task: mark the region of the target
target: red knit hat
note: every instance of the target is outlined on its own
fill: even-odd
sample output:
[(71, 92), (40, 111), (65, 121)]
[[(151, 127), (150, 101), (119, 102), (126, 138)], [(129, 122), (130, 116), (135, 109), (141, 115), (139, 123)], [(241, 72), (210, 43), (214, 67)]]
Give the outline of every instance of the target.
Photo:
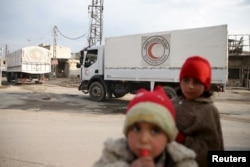
[(194, 56), (187, 58), (182, 67), (180, 73), (180, 77), (179, 75), (180, 82), (183, 78), (187, 77), (191, 77), (194, 78), (198, 80), (204, 85), (207, 90), (210, 88), (211, 82), (211, 67), (209, 61), (204, 58), (200, 56)]
[(174, 140), (178, 131), (176, 127), (175, 120), (175, 111), (173, 105), (171, 101), (167, 96), (161, 86), (157, 86), (153, 92), (148, 91), (144, 89), (140, 89), (136, 95), (130, 102), (128, 105), (127, 110), (127, 114), (126, 119), (124, 125), (124, 129), (123, 131), (125, 135), (127, 135), (127, 131), (130, 126), (137, 122), (147, 122), (152, 123), (160, 127), (167, 135), (170, 141)]

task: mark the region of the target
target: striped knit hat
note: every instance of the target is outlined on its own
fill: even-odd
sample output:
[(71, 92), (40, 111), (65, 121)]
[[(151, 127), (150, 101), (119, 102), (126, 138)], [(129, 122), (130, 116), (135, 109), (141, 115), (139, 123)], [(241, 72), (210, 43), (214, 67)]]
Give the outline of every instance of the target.
[(167, 135), (170, 141), (174, 140), (178, 131), (176, 127), (175, 120), (175, 111), (173, 105), (171, 101), (167, 96), (161, 86), (157, 86), (153, 92), (148, 91), (144, 89), (140, 89), (136, 95), (130, 102), (128, 105), (126, 115), (127, 113), (123, 131), (126, 136), (127, 134), (128, 128), (132, 125), (137, 122), (146, 122), (154, 124), (161, 128)]

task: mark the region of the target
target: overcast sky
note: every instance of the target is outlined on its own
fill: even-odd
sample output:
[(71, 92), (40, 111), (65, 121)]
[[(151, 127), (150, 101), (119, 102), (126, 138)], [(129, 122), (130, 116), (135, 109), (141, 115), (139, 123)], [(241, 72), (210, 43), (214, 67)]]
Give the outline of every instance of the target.
[[(208, 0), (104, 0), (103, 22), (104, 20), (103, 37), (109, 37), (152, 32), (159, 31), (166, 31), (226, 24), (228, 25), (228, 34), (250, 34), (250, 0), (218, 0), (214, 1)], [(70, 40), (58, 34), (57, 45), (68, 47), (72, 48), (72, 52), (78, 52), (87, 45), (87, 40), (89, 28), (88, 4), (89, 6), (93, 0), (0, 0), (0, 47), (4, 47), (7, 43), (10, 52), (14, 51), (23, 47), (32, 45), (47, 44), (53, 45), (53, 27), (56, 26), (66, 37), (75, 38), (85, 34), (86, 36), (77, 40)]]

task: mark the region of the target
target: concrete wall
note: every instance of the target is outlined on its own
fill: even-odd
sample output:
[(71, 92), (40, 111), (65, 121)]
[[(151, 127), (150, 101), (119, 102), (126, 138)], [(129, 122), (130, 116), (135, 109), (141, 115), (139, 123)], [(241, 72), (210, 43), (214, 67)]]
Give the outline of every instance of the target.
[[(56, 46), (56, 57), (54, 58), (61, 59), (70, 59), (71, 57), (71, 48), (67, 47), (60, 46)], [(54, 53), (53, 48), (54, 50), (53, 45), (48, 45), (46, 46), (41, 46), (50, 50), (51, 59), (52, 57), (53, 59), (54, 54), (53, 56)]]
[(77, 63), (79, 63), (79, 60), (73, 59), (69, 59), (67, 62), (67, 63), (65, 67), (66, 70), (67, 68), (66, 75), (68, 78), (73, 78), (78, 76), (79, 74), (80, 76), (80, 68), (76, 68)]

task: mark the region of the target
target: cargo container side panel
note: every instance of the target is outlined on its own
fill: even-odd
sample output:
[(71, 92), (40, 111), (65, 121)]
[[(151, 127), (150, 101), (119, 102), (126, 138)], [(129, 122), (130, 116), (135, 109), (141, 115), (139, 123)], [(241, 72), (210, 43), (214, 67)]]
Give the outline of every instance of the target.
[(14, 57), (15, 58), (14, 56), (16, 52), (14, 52), (7, 55), (7, 57), (8, 67), (7, 65), (8, 68), (11, 67), (15, 66), (14, 62), (15, 63)]
[(22, 68), (22, 72), (34, 74), (42, 74), (51, 72), (50, 67), (50, 65), (48, 64), (39, 64), (27, 63), (23, 63)]
[(28, 48), (24, 48), (24, 53), (22, 58), (22, 62), (39, 63), (50, 63), (50, 60), (49, 53), (46, 49), (37, 47), (26, 47)]
[(193, 55), (200, 55), (208, 59), (213, 67), (212, 76), (213, 83), (226, 83), (227, 69), (227, 25), (218, 26), (172, 31), (164, 32), (159, 35), (166, 37), (170, 46), (170, 50), (166, 65), (152, 66), (144, 66), (142, 63), (142, 38), (152, 36), (156, 36), (160, 33), (149, 34), (145, 34), (121, 37), (110, 38), (106, 40), (105, 67), (105, 79), (110, 80), (118, 80), (155, 81), (163, 81), (170, 82), (168, 81), (178, 82), (180, 69), (186, 58)]
[(107, 80), (118, 80), (137, 81), (150, 81), (169, 82), (178, 82), (178, 79), (179, 69), (138, 69), (140, 68), (135, 69), (129, 68), (131, 69), (106, 69), (107, 71), (105, 78)]
[(181, 67), (181, 66), (187, 57), (194, 55), (200, 55), (206, 58), (210, 61), (212, 67), (221, 67), (225, 68), (226, 67), (227, 57), (227, 28), (226, 24), (221, 26), (217, 26), (204, 28), (200, 28), (181, 31), (177, 31), (172, 33), (171, 54), (170, 58), (171, 57), (170, 61), (171, 67)]
[[(171, 41), (171, 36), (170, 32), (161, 32), (159, 33), (154, 33), (134, 35), (125, 36), (121, 37), (107, 38), (105, 44), (105, 68), (137, 68), (158, 67), (169, 67), (169, 55), (170, 49), (169, 51), (170, 46), (169, 45)], [(156, 57), (149, 57), (149, 53), (154, 53)], [(156, 61), (154, 60), (159, 59)]]
[(14, 52), (7, 55), (7, 69), (13, 67), (19, 67), (21, 66), (22, 50), (20, 50), (22, 49), (18, 50)]
[(22, 65), (23, 59), (24, 53), (25, 55), (24, 49), (19, 50), (19, 53), (14, 57), (16, 57), (15, 64), (16, 62), (16, 66), (21, 67)]
[[(167, 82), (175, 82), (175, 83), (179, 82), (179, 77), (180, 69), (174, 68), (176, 69), (134, 69), (130, 68), (132, 69), (106, 69), (105, 80), (117, 80), (136, 81), (148, 81)], [(227, 80), (226, 75), (227, 75), (227, 71), (226, 70), (218, 69), (212, 69), (212, 83), (225, 84), (226, 84)]]
[(127, 68), (140, 67), (141, 65), (141, 52), (140, 48), (141, 44), (140, 36), (138, 35), (133, 35), (129, 36), (111, 38), (107, 38), (105, 42), (105, 68)]
[(170, 46), (169, 54), (167, 60), (168, 62), (157, 66), (162, 67), (169, 67), (180, 68), (186, 58), (193, 55), (200, 55), (207, 58), (211, 63), (213, 67), (225, 67), (227, 59), (227, 25), (221, 25), (219, 26), (207, 27), (191, 29), (172, 31), (157, 33), (144, 34), (110, 38), (106, 39), (105, 46), (106, 44), (105, 53), (105, 68), (138, 68), (147, 66), (151, 65), (141, 63), (143, 62), (142, 53), (143, 39), (152, 36), (162, 36), (167, 39)]

